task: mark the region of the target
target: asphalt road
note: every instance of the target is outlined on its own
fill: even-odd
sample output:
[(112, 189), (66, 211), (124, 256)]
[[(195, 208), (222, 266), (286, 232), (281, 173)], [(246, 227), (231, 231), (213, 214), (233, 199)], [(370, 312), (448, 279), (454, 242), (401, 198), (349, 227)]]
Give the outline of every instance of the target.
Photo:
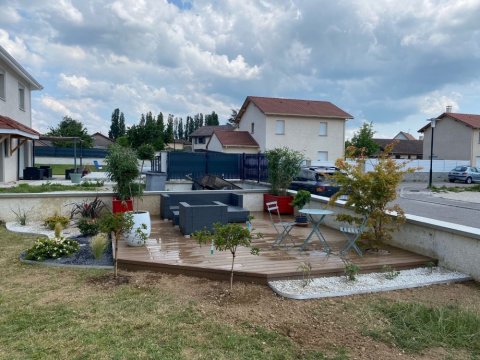
[[(427, 189), (427, 184), (419, 183), (403, 183), (399, 190), (399, 196), (395, 203), (399, 204), (406, 213), (430, 218), (473, 227), (480, 228), (480, 202), (476, 202), (479, 197), (473, 198), (469, 201), (452, 200), (436, 197)], [(439, 186), (452, 186), (451, 184), (443, 183), (433, 184)], [(453, 186), (469, 186), (461, 184), (453, 184)]]

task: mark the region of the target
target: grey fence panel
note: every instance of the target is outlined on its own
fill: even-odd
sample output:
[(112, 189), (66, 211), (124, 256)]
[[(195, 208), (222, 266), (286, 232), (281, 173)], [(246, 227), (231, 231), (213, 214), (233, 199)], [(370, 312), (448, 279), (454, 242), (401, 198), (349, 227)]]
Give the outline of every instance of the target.
[[(187, 174), (195, 178), (199, 178), (206, 174), (215, 175), (228, 179), (246, 179), (258, 181), (265, 181), (267, 178), (267, 163), (264, 154), (230, 154), (214, 152), (200, 152), (196, 153), (176, 152), (170, 152), (167, 159), (168, 179), (184, 179)], [(153, 171), (158, 171), (159, 166), (158, 159)]]

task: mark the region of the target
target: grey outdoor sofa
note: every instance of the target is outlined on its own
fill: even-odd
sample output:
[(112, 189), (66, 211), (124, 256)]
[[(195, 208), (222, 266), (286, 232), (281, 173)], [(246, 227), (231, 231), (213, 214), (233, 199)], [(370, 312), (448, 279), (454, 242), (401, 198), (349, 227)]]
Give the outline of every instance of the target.
[[(177, 193), (161, 194), (160, 212), (161, 218), (172, 220), (174, 225), (180, 225), (180, 203), (184, 202), (183, 211), (189, 211), (194, 214), (206, 219), (211, 223), (218, 222), (226, 223), (237, 222), (243, 222), (248, 221), (249, 211), (243, 207), (243, 194), (227, 192), (209, 192), (197, 191), (199, 192)], [(226, 219), (218, 214), (225, 211), (226, 213)], [(194, 206), (205, 206), (201, 207), (193, 209)], [(200, 212), (203, 208), (203, 213)], [(220, 208), (223, 210), (218, 210)]]

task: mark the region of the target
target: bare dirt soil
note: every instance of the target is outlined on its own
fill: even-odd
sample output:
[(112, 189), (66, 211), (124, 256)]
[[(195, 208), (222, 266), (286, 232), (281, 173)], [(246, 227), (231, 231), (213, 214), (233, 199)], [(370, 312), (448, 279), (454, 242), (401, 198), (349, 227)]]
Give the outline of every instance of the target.
[(124, 272), (119, 281), (113, 281), (109, 273), (102, 278), (96, 278), (94, 286), (111, 287), (127, 282), (138, 287), (158, 287), (175, 296), (176, 300), (188, 304), (196, 303), (196, 308), (205, 316), (213, 316), (216, 320), (236, 326), (246, 322), (272, 330), (287, 336), (305, 350), (314, 350), (323, 352), (333, 357), (342, 349), (346, 350), (349, 359), (471, 359), (470, 355), (463, 351), (448, 351), (442, 348), (429, 349), (421, 353), (406, 353), (392, 344), (384, 343), (364, 334), (367, 329), (383, 329), (386, 321), (372, 310), (371, 305), (382, 300), (391, 302), (402, 301), (421, 303), (428, 306), (457, 305), (480, 314), (480, 285), (474, 282), (433, 286), (382, 293), (316, 300), (290, 300), (277, 296), (266, 286), (238, 282), (234, 283), (234, 290), (230, 293), (228, 282), (213, 281), (199, 278), (143, 272), (128, 273)]

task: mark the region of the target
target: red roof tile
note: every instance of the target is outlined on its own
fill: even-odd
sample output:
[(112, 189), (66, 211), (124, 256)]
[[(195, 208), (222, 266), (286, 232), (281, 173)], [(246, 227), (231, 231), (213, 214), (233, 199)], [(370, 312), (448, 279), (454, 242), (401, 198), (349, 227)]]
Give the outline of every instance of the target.
[(12, 119), (8, 117), (0, 115), (0, 134), (4, 133), (17, 134), (20, 132), (26, 133), (27, 134), (32, 135), (33, 138), (37, 138), (41, 135), (37, 131)]
[[(468, 126), (473, 128), (475, 129), (480, 128), (480, 115), (472, 114), (467, 114), (455, 113), (447, 112), (449, 113), (444, 113), (437, 118), (437, 119), (441, 119), (447, 117), (449, 117), (453, 119), (461, 122)], [(420, 132), (424, 132), (429, 126), (430, 128), (430, 123), (428, 123), (419, 130), (417, 131)]]
[(303, 100), (262, 97), (248, 96), (238, 114), (237, 119), (239, 120), (245, 111), (250, 102), (254, 103), (265, 115), (282, 115), (306, 117), (341, 118), (339, 119), (351, 119), (354, 117), (330, 102), (326, 101)]
[(213, 132), (223, 146), (228, 146), (249, 147), (259, 147), (258, 143), (254, 139), (248, 131), (217, 131)]

